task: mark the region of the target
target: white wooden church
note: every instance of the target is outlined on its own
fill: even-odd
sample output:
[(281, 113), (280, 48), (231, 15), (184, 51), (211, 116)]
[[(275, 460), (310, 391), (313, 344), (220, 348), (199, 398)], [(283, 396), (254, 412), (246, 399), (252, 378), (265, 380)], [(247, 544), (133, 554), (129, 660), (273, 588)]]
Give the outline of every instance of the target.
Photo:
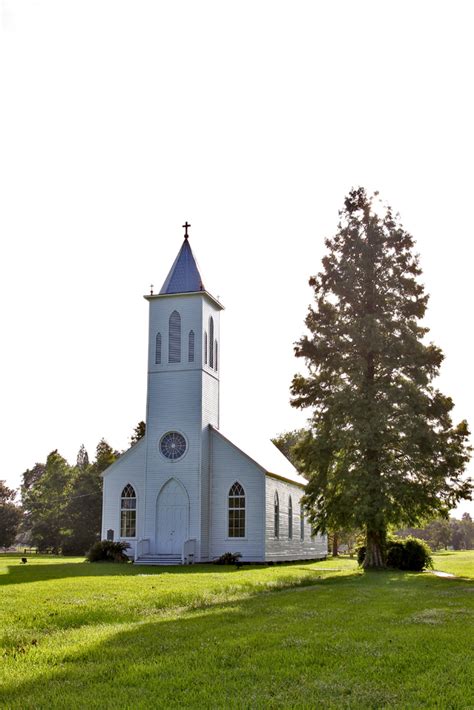
[(324, 558), (327, 553), (327, 537), (312, 534), (300, 504), (306, 481), (270, 441), (248, 448), (221, 431), (219, 417), (220, 359), (220, 313), (224, 307), (205, 288), (189, 243), (186, 222), (184, 242), (159, 294), (145, 295), (149, 304), (148, 380), (145, 436), (104, 472), (102, 538), (126, 541), (130, 546), (129, 553), (138, 564), (174, 564), (210, 561), (226, 552), (241, 553), (243, 561), (258, 562)]

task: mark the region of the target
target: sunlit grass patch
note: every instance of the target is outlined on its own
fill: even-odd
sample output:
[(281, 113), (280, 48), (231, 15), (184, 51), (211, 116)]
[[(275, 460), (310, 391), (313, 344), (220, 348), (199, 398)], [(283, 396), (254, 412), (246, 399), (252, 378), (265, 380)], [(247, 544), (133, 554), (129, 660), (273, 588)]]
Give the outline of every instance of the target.
[(433, 561), (434, 569), (439, 571), (446, 572), (459, 576), (474, 578), (474, 550), (467, 550), (463, 551), (452, 551), (433, 553)]

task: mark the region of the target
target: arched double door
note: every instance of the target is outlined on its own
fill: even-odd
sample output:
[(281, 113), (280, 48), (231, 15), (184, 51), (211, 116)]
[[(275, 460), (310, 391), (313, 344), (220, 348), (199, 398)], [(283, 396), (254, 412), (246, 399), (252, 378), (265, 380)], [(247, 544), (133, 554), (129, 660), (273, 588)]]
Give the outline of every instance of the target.
[(189, 499), (186, 490), (183, 485), (173, 478), (166, 483), (161, 490), (157, 500), (156, 521), (156, 550), (158, 554), (181, 554), (184, 543), (188, 536), (189, 520)]

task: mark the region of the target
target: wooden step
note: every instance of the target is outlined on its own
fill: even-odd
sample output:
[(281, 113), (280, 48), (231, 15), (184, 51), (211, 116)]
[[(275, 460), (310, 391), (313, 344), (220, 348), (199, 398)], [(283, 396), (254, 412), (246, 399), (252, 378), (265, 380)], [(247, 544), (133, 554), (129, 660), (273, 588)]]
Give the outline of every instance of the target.
[(182, 564), (181, 556), (166, 554), (161, 555), (157, 554), (147, 554), (139, 557), (135, 562), (136, 565), (173, 566)]

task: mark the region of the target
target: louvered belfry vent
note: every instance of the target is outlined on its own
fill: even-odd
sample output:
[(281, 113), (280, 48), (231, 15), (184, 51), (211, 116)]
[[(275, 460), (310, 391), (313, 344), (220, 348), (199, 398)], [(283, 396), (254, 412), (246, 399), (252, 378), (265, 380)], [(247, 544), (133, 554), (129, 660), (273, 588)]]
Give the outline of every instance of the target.
[(157, 333), (156, 338), (155, 362), (155, 364), (161, 364), (161, 352), (162, 342), (161, 333)]
[(169, 363), (181, 363), (181, 318), (179, 313), (175, 310), (172, 313), (169, 319)]
[(209, 321), (209, 364), (210, 368), (214, 368), (214, 323), (213, 318), (214, 317), (210, 316)]
[(189, 333), (188, 352), (188, 361), (190, 362), (194, 362), (194, 355), (195, 339), (195, 335), (193, 330), (192, 329)]

